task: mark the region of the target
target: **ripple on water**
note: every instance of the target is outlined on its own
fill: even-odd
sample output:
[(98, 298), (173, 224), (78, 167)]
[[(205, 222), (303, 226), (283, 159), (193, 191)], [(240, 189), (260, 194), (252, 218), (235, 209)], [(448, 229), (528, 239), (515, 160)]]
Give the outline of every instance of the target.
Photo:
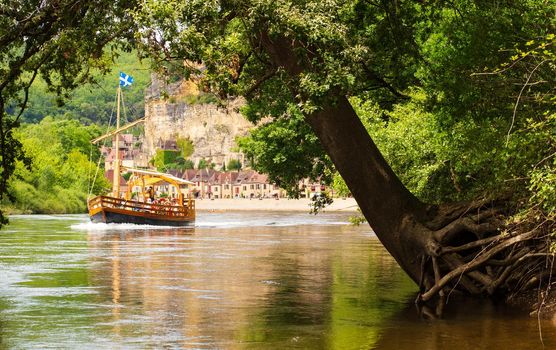
[[(131, 224), (101, 223), (94, 223), (89, 221), (87, 222), (83, 222), (71, 225), (70, 228), (74, 230), (93, 232), (98, 231), (113, 231), (148, 230), (159, 230), (176, 229), (180, 229), (173, 226), (166, 226), (144, 225)], [(187, 229), (186, 227), (181, 229)]]

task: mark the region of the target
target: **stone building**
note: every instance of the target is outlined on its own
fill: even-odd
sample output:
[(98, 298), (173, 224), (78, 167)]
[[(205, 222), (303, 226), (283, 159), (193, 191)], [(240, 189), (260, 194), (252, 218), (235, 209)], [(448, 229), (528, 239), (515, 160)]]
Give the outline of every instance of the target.
[[(149, 156), (141, 148), (142, 143), (140, 139), (132, 134), (120, 134), (119, 156), (122, 166), (134, 168), (144, 168), (148, 167)], [(113, 170), (116, 153), (112, 147), (101, 146), (100, 150), (105, 160), (105, 170)]]

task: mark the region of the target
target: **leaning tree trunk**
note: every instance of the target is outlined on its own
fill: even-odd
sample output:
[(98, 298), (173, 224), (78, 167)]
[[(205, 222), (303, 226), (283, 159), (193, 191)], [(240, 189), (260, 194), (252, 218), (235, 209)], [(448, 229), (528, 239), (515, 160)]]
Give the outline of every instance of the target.
[(427, 227), (428, 216), (427, 209), (432, 208), (422, 203), (410, 193), (394, 173), (377, 148), (347, 99), (342, 96), (336, 98), (334, 103), (305, 118), (320, 140), (323, 147), (344, 179), (365, 217), (381, 242), (409, 276), (420, 285), (432, 285), (434, 270), (428, 277), (426, 267), (427, 259), (438, 254), (440, 248), (435, 236), (435, 232)]
[(347, 99), (342, 96), (335, 99), (334, 103), (305, 118), (315, 132), (357, 201), (363, 213), (380, 240), (410, 277), (420, 285), (419, 301), (427, 301), (436, 296), (442, 296), (448, 291), (457, 290), (476, 295), (491, 295), (500, 294), (508, 296), (519, 291), (537, 287), (542, 280), (552, 275), (554, 255), (550, 251), (550, 237), (542, 222), (531, 226), (514, 229), (503, 222), (504, 208), (499, 203), (478, 201), (435, 206), (422, 204), (410, 193), (395, 175), (378, 150)]
[[(549, 244), (540, 225), (525, 232), (505, 227), (503, 220), (504, 208), (497, 203), (480, 201), (447, 204), (439, 206), (429, 205), (421, 202), (407, 190), (385, 160), (376, 146), (345, 96), (331, 92), (329, 102), (316, 112), (306, 116), (306, 122), (310, 125), (341, 175), (378, 238), (403, 269), (420, 287), (419, 301), (426, 301), (454, 290), (475, 295), (511, 294), (521, 289), (539, 285), (538, 281), (552, 272), (551, 264), (553, 255), (549, 251)], [(311, 66), (299, 60), (294, 53), (294, 44), (284, 38), (271, 38), (263, 32), (261, 41), (276, 67), (282, 67), (292, 78)]]
[(365, 217), (381, 242), (411, 278), (418, 282), (421, 278), (420, 258), (429, 245), (431, 238), (430, 232), (419, 225), (419, 221), (425, 214), (425, 205), (418, 201), (406, 188), (392, 170), (381, 154), (345, 97), (339, 97), (334, 105), (325, 107), (318, 112), (306, 118), (338, 171), (344, 179)]

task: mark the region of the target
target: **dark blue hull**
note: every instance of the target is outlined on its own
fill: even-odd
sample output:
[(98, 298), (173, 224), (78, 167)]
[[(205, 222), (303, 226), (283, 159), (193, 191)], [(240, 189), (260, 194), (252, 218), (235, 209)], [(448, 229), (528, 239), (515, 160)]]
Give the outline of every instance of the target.
[(109, 211), (101, 211), (90, 217), (92, 222), (97, 223), (126, 223), (142, 225), (169, 226), (174, 226), (178, 227), (191, 226), (194, 224), (194, 220), (173, 220), (162, 217), (158, 218), (146, 216), (139, 212), (127, 214), (128, 213), (117, 213)]

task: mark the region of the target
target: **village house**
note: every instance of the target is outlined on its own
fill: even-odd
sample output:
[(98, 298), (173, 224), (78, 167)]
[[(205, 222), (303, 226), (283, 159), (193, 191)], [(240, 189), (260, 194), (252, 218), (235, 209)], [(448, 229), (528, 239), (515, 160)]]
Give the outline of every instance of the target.
[(223, 172), (215, 173), (212, 179), (211, 184), (211, 191), (214, 195), (214, 199), (223, 198), (233, 198), (233, 185), (239, 174), (240, 173), (233, 171), (235, 172)]
[(211, 198), (212, 194), (211, 183), (211, 178), (215, 175), (216, 171), (212, 169), (205, 169), (197, 170), (189, 169), (184, 171), (180, 175), (176, 175), (176, 176), (189, 181), (195, 183), (189, 187), (188, 193), (184, 194), (189, 198)]
[[(182, 189), (182, 192), (186, 198), (211, 199), (236, 198), (278, 198), (286, 196), (284, 191), (268, 181), (268, 176), (252, 170), (242, 171), (221, 172), (210, 169), (189, 169), (184, 171), (174, 170), (168, 171), (172, 175), (193, 182), (187, 189)], [(174, 189), (164, 187), (160, 187), (160, 191), (167, 191), (172, 197)]]
[(299, 189), (301, 192), (301, 198), (312, 198), (321, 194), (325, 192), (332, 191), (319, 180), (314, 181), (306, 178), (299, 182)]
[(261, 174), (254, 171), (249, 171), (246, 175), (241, 182), (241, 188), (244, 198), (258, 198), (283, 197), (282, 193), (279, 190), (276, 186), (270, 183), (266, 174)]
[(251, 175), (253, 171), (251, 170), (246, 170), (248, 171), (243, 171), (239, 172), (237, 177), (232, 186), (233, 196), (233, 198), (247, 198), (248, 192), (247, 194), (248, 188), (247, 181)]
[[(123, 167), (136, 168), (146, 168), (148, 165), (148, 159), (147, 154), (135, 146), (140, 140), (132, 134), (120, 134), (119, 158)], [(102, 146), (100, 150), (105, 160), (105, 170), (113, 170), (116, 152), (110, 147)]]

